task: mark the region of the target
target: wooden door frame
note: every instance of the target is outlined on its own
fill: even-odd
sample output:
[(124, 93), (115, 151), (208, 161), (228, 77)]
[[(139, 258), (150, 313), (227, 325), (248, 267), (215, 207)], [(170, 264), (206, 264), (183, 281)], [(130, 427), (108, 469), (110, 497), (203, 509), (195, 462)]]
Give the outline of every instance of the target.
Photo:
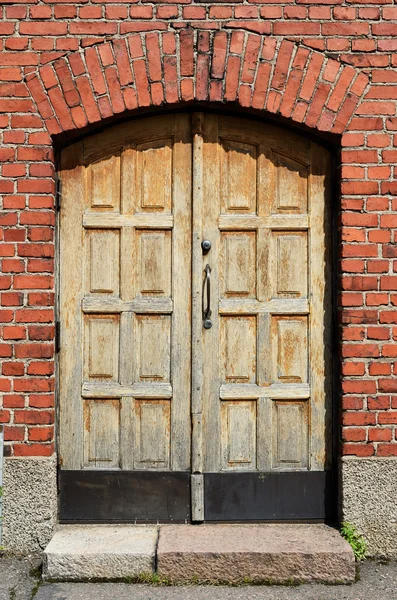
[[(330, 264), (332, 287), (332, 292), (330, 321), (333, 343), (332, 347), (331, 386), (332, 430), (331, 436), (332, 446), (331, 469), (328, 474), (326, 484), (326, 522), (337, 522), (338, 500), (338, 462), (340, 458), (339, 446), (340, 442), (340, 371), (338, 326), (337, 321), (337, 297), (339, 282), (338, 257), (338, 249), (340, 242), (336, 225), (338, 214), (340, 210), (340, 203), (334, 208), (335, 199), (340, 198), (339, 185), (335, 176), (338, 166), (335, 154), (335, 146), (329, 143), (329, 138), (325, 140), (311, 132), (305, 131), (291, 122), (285, 123), (266, 114), (260, 116), (241, 110), (221, 108), (217, 105), (213, 107), (208, 104), (204, 106), (199, 103), (186, 109), (170, 108), (147, 112), (132, 117), (133, 120), (165, 114), (188, 112), (206, 112), (233, 115), (264, 123), (269, 123), (285, 129), (292, 129), (301, 136), (314, 140), (327, 148), (330, 152), (332, 164), (332, 188), (330, 192), (330, 226), (332, 230), (330, 256)], [(56, 202), (55, 247), (55, 308), (56, 330), (56, 348), (61, 343), (58, 326), (59, 321), (60, 261), (59, 208), (61, 201), (61, 191), (57, 189), (57, 196), (60, 200)], [(55, 363), (56, 447), (59, 448), (59, 355), (57, 352)], [(164, 480), (163, 485), (168, 486), (178, 482), (169, 480)], [(97, 130), (92, 130), (88, 133), (79, 137), (83, 138), (95, 134)], [(159, 485), (159, 478), (150, 482), (151, 485)], [(56, 162), (58, 168), (60, 151), (57, 151)], [(59, 490), (64, 485), (58, 478)], [(110, 522), (105, 519), (100, 519), (94, 522)], [(81, 500), (86, 503), (86, 497), (83, 493)], [(113, 127), (115, 123), (110, 123), (106, 127)], [(130, 490), (130, 486), (126, 483), (126, 491)], [(76, 137), (69, 143), (76, 143)], [(71, 522), (67, 518), (62, 522)], [(184, 487), (186, 482), (180, 482)], [(58, 463), (58, 474), (60, 465)]]

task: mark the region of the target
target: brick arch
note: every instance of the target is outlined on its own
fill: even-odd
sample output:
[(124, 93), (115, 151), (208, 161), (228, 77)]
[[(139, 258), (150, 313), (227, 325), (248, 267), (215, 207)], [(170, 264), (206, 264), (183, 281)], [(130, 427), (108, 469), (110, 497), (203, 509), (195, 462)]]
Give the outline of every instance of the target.
[(43, 66), (26, 76), (26, 82), (49, 133), (53, 135), (82, 128), (121, 113), (139, 108), (152, 107), (198, 101), (229, 103), (248, 109), (264, 110), (321, 131), (341, 134), (345, 129), (364, 93), (369, 81), (368, 76), (351, 66), (343, 64), (317, 51), (285, 39), (240, 30), (200, 31), (186, 29), (181, 31), (138, 33), (111, 40), (67, 55)]

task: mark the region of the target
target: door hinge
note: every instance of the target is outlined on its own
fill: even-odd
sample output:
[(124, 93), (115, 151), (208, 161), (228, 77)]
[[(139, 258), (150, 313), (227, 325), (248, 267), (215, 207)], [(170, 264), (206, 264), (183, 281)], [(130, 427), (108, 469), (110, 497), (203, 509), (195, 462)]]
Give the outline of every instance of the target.
[(55, 207), (57, 211), (60, 211), (61, 206), (62, 188), (62, 182), (59, 176), (56, 176), (56, 184), (55, 203)]
[(60, 342), (61, 344), (60, 336), (61, 324), (59, 320), (58, 319), (55, 323), (55, 352), (58, 353), (60, 352)]

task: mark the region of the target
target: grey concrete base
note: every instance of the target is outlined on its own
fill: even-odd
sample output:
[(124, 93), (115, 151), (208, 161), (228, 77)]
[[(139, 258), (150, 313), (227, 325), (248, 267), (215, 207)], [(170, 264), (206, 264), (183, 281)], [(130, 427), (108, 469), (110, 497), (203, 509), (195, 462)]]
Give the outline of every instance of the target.
[(103, 579), (111, 580), (136, 576), (142, 574), (152, 573), (155, 565), (155, 555), (158, 532), (157, 526), (84, 526), (60, 526), (45, 550), (45, 558), (43, 575), (45, 579), (68, 580)]
[(157, 554), (158, 573), (174, 582), (187, 582), (192, 580), (220, 582), (239, 582), (246, 580), (257, 582), (270, 581), (274, 583), (323, 581), (328, 583), (353, 582), (355, 577), (355, 562), (351, 547), (341, 537), (337, 531), (324, 525), (225, 525), (218, 524), (197, 526), (183, 525), (161, 526)]
[(25, 554), (40, 554), (52, 536), (57, 516), (56, 462), (55, 455), (52, 457), (4, 458), (3, 489), (3, 529), (2, 544), (8, 552)]
[(355, 525), (368, 541), (368, 556), (382, 556), (390, 558), (397, 558), (397, 457), (385, 458), (371, 458), (367, 459), (348, 457), (341, 460), (341, 520), (347, 521)]

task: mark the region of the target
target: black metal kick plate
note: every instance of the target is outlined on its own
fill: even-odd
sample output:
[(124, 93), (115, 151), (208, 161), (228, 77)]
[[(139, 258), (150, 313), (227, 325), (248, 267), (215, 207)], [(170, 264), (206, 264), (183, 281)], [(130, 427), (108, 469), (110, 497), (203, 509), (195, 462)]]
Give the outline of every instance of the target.
[(72, 522), (90, 523), (133, 522), (184, 522), (190, 520), (190, 473), (184, 472), (141, 472), (119, 471), (75, 471), (59, 470), (60, 518), (61, 523)]
[(331, 472), (305, 472), (237, 473), (204, 473), (205, 521), (264, 521), (299, 520), (306, 521), (313, 520), (328, 521), (334, 518), (333, 512), (335, 505)]

